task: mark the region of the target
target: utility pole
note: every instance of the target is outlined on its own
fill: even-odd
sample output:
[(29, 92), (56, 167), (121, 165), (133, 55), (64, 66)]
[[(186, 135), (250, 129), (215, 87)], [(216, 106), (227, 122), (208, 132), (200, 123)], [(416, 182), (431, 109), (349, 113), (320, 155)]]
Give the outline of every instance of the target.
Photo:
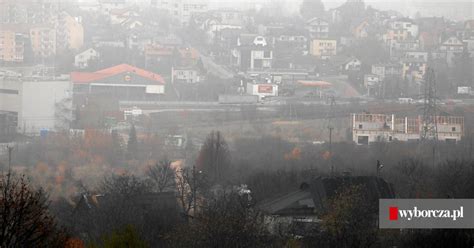
[(11, 146), (9, 146), (7, 147), (8, 151), (8, 169), (9, 173), (11, 169), (11, 163), (12, 157), (13, 147)]
[(334, 176), (334, 166), (332, 162), (332, 133), (333, 127), (330, 126), (328, 127), (329, 131), (329, 155), (330, 153), (329, 162), (331, 170), (331, 176)]
[(424, 80), (424, 99), (423, 110), (422, 129), (420, 134), (421, 146), (425, 146), (430, 141), (434, 142), (432, 149), (432, 162), (434, 167), (436, 165), (437, 157), (439, 157), (439, 151), (437, 146), (438, 140), (438, 131), (437, 124), (438, 120), (437, 109), (437, 97), (436, 84), (435, 73), (432, 68), (427, 68)]
[(193, 206), (193, 213), (195, 217), (196, 215), (196, 190), (196, 175), (197, 175), (196, 171), (196, 167), (194, 164), (192, 170), (193, 184), (192, 188)]
[(334, 176), (335, 171), (333, 161), (332, 142), (332, 133), (334, 128), (332, 123), (335, 116), (334, 112), (335, 104), (336, 106), (335, 98), (334, 96), (330, 96), (330, 106), (328, 116), (328, 123), (327, 127), (329, 131), (329, 163), (331, 170), (331, 176)]

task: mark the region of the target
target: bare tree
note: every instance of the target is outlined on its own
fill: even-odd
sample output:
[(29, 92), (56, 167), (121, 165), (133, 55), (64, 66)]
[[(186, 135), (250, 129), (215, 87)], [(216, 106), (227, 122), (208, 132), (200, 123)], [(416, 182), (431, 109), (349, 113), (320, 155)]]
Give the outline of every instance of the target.
[(151, 179), (156, 186), (159, 192), (161, 192), (172, 189), (175, 183), (175, 180), (174, 182), (176, 171), (171, 167), (172, 162), (166, 158), (149, 168), (147, 172), (146, 171), (147, 176)]
[(186, 217), (190, 216), (191, 210), (195, 213), (197, 208), (197, 203), (199, 200), (198, 194), (205, 188), (205, 180), (201, 171), (197, 171), (195, 166), (192, 168), (184, 168), (177, 171), (176, 176), (176, 187), (178, 196), (178, 200), (183, 210)]
[(60, 231), (53, 217), (48, 210), (48, 197), (42, 189), (35, 190), (29, 184), (25, 177), (15, 177), (10, 172), (5, 175), (2, 175), (0, 179), (0, 247), (56, 247), (63, 246), (66, 241), (66, 236), (64, 232)]
[(143, 180), (133, 175), (126, 174), (124, 175), (118, 175), (120, 176), (113, 175), (109, 177), (105, 177), (99, 188), (99, 192), (106, 194), (118, 194), (126, 196), (148, 193), (152, 192), (149, 181)]
[(226, 180), (231, 168), (230, 154), (228, 146), (225, 140), (222, 135), (219, 131), (215, 132), (213, 130), (208, 136), (200, 151), (197, 163), (197, 167), (203, 171), (206, 175), (209, 180), (209, 182), (213, 184), (218, 183), (222, 183)]

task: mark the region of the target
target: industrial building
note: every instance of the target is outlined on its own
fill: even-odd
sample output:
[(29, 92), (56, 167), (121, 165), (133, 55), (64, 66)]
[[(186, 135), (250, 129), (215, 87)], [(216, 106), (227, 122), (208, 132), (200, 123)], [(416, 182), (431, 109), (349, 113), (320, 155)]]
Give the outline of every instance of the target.
[(159, 96), (164, 94), (165, 90), (165, 81), (160, 75), (126, 64), (122, 64), (94, 72), (71, 72), (71, 81), (73, 82), (75, 103), (81, 102), (81, 98), (88, 97), (111, 97), (120, 100), (157, 100)]
[[(390, 115), (380, 114), (367, 114), (351, 114), (351, 118), (352, 140), (358, 144), (368, 144), (373, 142), (388, 141), (414, 141), (419, 140), (424, 128), (426, 128), (422, 116), (410, 117), (399, 117), (394, 114)], [(432, 123), (436, 123), (438, 138), (439, 141), (456, 142), (462, 139), (464, 131), (464, 118), (456, 116), (437, 116), (435, 121)]]
[(29, 81), (9, 80), (0, 80), (0, 116), (1, 114), (0, 122), (7, 125), (7, 128), (2, 128), (2, 133), (11, 134), (13, 126), (18, 133), (29, 135), (38, 135), (42, 132), (64, 130), (68, 130), (70, 122), (72, 121), (72, 85), (70, 81), (65, 79), (60, 80), (51, 79), (47, 80), (33, 80)]

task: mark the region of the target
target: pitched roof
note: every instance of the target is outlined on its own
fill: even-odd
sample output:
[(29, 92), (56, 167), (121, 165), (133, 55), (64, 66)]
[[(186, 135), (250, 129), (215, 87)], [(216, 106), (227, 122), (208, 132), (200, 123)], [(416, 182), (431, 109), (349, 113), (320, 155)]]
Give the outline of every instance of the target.
[(317, 215), (319, 210), (324, 210), (327, 206), (327, 200), (332, 198), (343, 187), (351, 185), (361, 185), (365, 187), (365, 196), (367, 200), (374, 201), (383, 198), (394, 198), (395, 194), (392, 186), (383, 179), (378, 177), (368, 176), (358, 176), (356, 177), (340, 177), (318, 178), (313, 180), (308, 183), (304, 183), (300, 186), (300, 190), (294, 191), (287, 194), (270, 199), (258, 204), (257, 207), (261, 210), (269, 214), (286, 215), (311, 214)]
[(71, 72), (71, 80), (75, 83), (90, 83), (95, 81), (113, 76), (127, 72), (137, 75), (155, 82), (159, 84), (165, 84), (165, 82), (161, 75), (142, 69), (126, 64), (121, 64), (94, 72)]

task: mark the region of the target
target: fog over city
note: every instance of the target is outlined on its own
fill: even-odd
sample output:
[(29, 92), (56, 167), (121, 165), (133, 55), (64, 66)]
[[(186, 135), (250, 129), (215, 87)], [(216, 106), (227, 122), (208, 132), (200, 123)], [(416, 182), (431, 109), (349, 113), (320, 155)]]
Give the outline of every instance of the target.
[(0, 247), (128, 248), (133, 247), (197, 248), (290, 247), (352, 248), (357, 247), (474, 247), (474, 2), (462, 0), (234, 0), (0, 0)]

